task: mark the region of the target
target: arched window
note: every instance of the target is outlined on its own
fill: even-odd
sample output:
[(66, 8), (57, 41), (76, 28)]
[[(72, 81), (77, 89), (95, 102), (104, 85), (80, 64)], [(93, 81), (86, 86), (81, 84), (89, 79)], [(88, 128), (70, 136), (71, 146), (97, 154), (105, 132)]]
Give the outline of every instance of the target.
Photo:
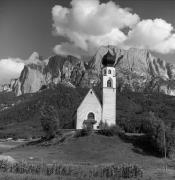
[(108, 74), (111, 74), (111, 70), (108, 70)]
[(107, 82), (107, 87), (112, 87), (112, 80), (110, 78)]
[(90, 112), (87, 117), (87, 119), (95, 119), (95, 117), (94, 113)]
[(106, 69), (104, 69), (104, 74), (106, 77)]

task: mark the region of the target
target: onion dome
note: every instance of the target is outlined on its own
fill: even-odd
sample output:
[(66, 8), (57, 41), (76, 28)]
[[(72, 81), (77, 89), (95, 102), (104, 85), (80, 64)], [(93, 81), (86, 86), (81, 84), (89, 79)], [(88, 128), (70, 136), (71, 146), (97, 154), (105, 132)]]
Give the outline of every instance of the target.
[(103, 66), (113, 66), (115, 62), (115, 56), (112, 55), (109, 51), (108, 49), (108, 52), (103, 56), (102, 61)]

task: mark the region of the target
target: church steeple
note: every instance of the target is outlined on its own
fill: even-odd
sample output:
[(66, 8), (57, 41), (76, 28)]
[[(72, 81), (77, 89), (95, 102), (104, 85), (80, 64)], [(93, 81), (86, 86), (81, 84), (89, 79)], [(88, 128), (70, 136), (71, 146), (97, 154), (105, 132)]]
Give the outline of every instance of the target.
[(103, 82), (103, 105), (102, 116), (102, 120), (103, 122), (109, 124), (107, 125), (112, 125), (116, 124), (116, 73), (115, 68), (114, 66), (116, 57), (110, 53), (109, 48), (108, 46), (108, 50), (107, 53), (103, 56), (102, 60), (103, 70), (102, 68)]

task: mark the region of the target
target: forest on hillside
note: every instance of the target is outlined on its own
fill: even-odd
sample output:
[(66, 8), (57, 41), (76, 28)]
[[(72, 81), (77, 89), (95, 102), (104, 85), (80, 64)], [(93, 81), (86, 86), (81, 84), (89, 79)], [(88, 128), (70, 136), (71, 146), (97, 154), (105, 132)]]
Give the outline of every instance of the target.
[[(9, 106), (9, 108), (0, 111), (0, 137), (13, 137), (20, 138), (38, 137), (43, 135), (43, 131), (41, 126), (40, 117), (40, 108), (44, 102), (45, 103), (54, 106), (59, 115), (60, 124), (60, 128), (70, 129), (74, 128), (74, 125), (76, 117), (76, 112), (77, 108), (85, 96), (88, 91), (88, 88), (71, 88), (60, 84), (49, 89), (47, 89), (31, 94), (27, 94), (17, 97), (10, 93), (0, 93), (0, 102)], [(147, 113), (154, 112), (155, 116), (163, 120), (165, 123), (174, 127), (175, 117), (175, 97), (170, 96), (161, 94), (154, 94), (136, 93), (127, 91), (129, 92), (118, 93), (116, 98), (117, 106), (117, 116), (116, 120), (118, 124), (122, 125), (127, 124), (131, 127), (129, 131), (134, 131), (139, 132), (141, 131), (140, 127), (143, 120)], [(102, 101), (101, 97), (102, 93), (101, 89), (99, 87), (95, 87), (94, 89), (101, 102)]]

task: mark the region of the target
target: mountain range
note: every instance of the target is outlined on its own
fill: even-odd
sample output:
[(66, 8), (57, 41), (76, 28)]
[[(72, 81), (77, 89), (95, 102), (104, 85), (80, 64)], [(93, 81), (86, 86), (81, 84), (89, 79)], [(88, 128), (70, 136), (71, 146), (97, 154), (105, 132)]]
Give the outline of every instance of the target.
[(102, 65), (101, 61), (103, 56), (107, 53), (108, 49), (113, 55), (117, 56), (114, 65), (116, 69), (117, 89), (120, 92), (126, 91), (139, 92), (153, 92), (166, 94), (175, 96), (175, 65), (168, 63), (165, 61), (153, 56), (148, 50), (131, 48), (132, 49), (125, 50), (112, 46), (107, 47), (103, 46), (97, 50), (94, 56), (84, 57), (78, 58), (71, 56), (66, 56), (56, 55), (44, 60), (40, 58), (39, 54), (35, 52), (31, 55), (27, 62), (18, 79), (12, 79), (10, 83), (5, 85), (1, 87), (2, 91), (14, 91), (16, 96), (28, 93), (34, 93), (53, 85), (54, 84), (64, 83), (68, 86), (75, 87), (85, 87), (89, 88), (93, 86), (99, 86), (102, 80), (101, 75)]

